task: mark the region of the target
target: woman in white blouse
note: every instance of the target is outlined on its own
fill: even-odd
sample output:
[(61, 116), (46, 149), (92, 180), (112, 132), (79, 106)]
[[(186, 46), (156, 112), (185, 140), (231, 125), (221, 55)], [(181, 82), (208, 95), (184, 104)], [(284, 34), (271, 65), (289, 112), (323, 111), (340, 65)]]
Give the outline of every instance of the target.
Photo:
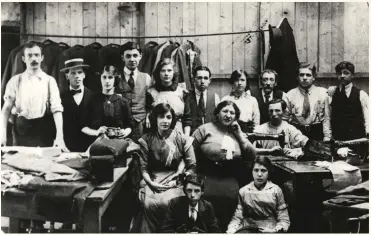
[(233, 101), (237, 105), (241, 112), (240, 117), (238, 121), (241, 128), (243, 132), (253, 132), (254, 128), (260, 124), (260, 115), (258, 103), (255, 97), (251, 97), (250, 89), (247, 72), (243, 70), (236, 70), (232, 72), (229, 82), (232, 86), (232, 92), (227, 96), (223, 97), (222, 101), (227, 100)]

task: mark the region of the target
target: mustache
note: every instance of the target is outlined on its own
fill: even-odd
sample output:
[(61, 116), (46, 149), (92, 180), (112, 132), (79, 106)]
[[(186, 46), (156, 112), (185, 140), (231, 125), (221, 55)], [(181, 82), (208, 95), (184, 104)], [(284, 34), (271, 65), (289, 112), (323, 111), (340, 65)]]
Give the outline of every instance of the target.
[(263, 88), (273, 88), (273, 85), (264, 85)]
[(38, 62), (34, 61), (30, 63), (32, 64), (30, 65), (38, 65)]

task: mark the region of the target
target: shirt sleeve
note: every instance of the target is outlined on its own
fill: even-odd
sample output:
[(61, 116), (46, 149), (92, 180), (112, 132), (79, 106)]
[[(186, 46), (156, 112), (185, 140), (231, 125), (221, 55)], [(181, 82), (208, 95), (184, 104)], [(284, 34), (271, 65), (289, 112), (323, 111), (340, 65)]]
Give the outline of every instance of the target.
[(328, 95), (325, 100), (325, 112), (323, 124), (323, 133), (325, 138), (327, 138), (331, 139), (332, 137), (331, 120), (331, 111), (332, 113), (331, 106), (331, 97)]
[(191, 137), (187, 137), (183, 135), (184, 151), (184, 157), (185, 167), (186, 171), (190, 173), (194, 173), (196, 169), (196, 161), (195, 154), (192, 143), (193, 143), (193, 138)]
[(122, 109), (123, 125), (124, 128), (133, 128), (133, 119), (130, 106), (129, 105), (128, 101), (124, 98), (122, 98), (121, 101)]
[(260, 125), (260, 113), (258, 103), (256, 99), (254, 97), (253, 102), (253, 111), (252, 118), (253, 116), (254, 127), (256, 127)]
[(243, 212), (242, 199), (240, 195), (239, 195), (237, 208), (236, 209), (234, 214), (228, 226), (226, 233), (235, 233), (241, 226), (243, 219)]
[(193, 125), (192, 124), (191, 110), (189, 102), (189, 94), (184, 91), (183, 91), (184, 109), (184, 114), (183, 112), (182, 120), (183, 128), (189, 126)]
[(140, 156), (139, 160), (140, 158), (139, 164), (140, 162), (140, 169), (143, 175), (144, 172), (148, 173), (148, 157), (149, 147), (146, 140), (147, 140), (147, 135), (146, 135), (144, 136), (138, 140), (138, 142), (140, 146), (141, 152)]
[(193, 149), (195, 154), (196, 162), (198, 162), (197, 167), (199, 167), (200, 156), (201, 157), (202, 157), (201, 146), (204, 140), (204, 136), (200, 128), (200, 127), (194, 131), (192, 135), (193, 139)]
[(288, 229), (290, 225), (290, 221), (286, 203), (285, 204), (284, 197), (282, 190), (278, 187), (277, 188), (275, 191), (275, 193), (277, 205), (276, 209), (277, 213), (277, 220), (276, 229), (278, 230), (282, 229), (286, 232)]
[(12, 77), (7, 84), (6, 87), (4, 95), (4, 101), (9, 101), (13, 103), (14, 102), (15, 102), (17, 91), (18, 81), (18, 77), (21, 75), (17, 75), (17, 76)]
[(309, 140), (308, 137), (307, 137), (301, 133), (302, 132), (295, 127), (291, 125), (290, 126), (289, 128), (290, 140), (289, 139), (291, 147), (292, 148), (304, 147), (308, 140)]
[(368, 119), (369, 115), (368, 110), (368, 105), (369, 99), (367, 94), (362, 89), (360, 92), (360, 100), (362, 108), (364, 120), (364, 123), (365, 131), (368, 135), (369, 131), (368, 126), (369, 128)]
[(220, 102), (220, 98), (219, 95), (215, 93), (215, 109)]
[(284, 110), (283, 111), (283, 120), (286, 120), (288, 123), (290, 118), (289, 103), (289, 100), (287, 95), (284, 91), (282, 95), (282, 100), (284, 100), (286, 102), (287, 106), (288, 107)]
[(56, 81), (53, 77), (49, 77), (49, 89), (50, 95), (49, 99), (50, 105), (50, 109), (51, 113), (62, 112), (63, 112), (63, 107), (61, 101), (59, 89), (57, 85)]

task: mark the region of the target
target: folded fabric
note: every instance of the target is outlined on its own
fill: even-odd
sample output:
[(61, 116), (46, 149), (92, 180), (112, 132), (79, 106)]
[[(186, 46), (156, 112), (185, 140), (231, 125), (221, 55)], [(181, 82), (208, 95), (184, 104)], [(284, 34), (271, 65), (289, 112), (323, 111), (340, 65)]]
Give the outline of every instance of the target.
[(337, 192), (338, 195), (343, 194), (348, 194), (365, 195), (369, 195), (369, 181), (366, 181), (360, 184), (350, 186), (344, 189)]
[(302, 148), (294, 148), (290, 149), (288, 148), (284, 148), (283, 151), (285, 155), (286, 156), (292, 158), (297, 159), (304, 155), (304, 151), (303, 153)]
[(121, 156), (125, 153), (126, 150), (129, 145), (129, 141), (125, 139), (115, 139), (99, 138), (101, 139), (97, 139), (90, 147), (90, 151), (89, 149), (90, 156), (94, 155), (97, 156), (104, 155), (108, 155), (112, 154), (116, 157)]
[(39, 156), (48, 157), (53, 157), (58, 156), (62, 153), (61, 148), (57, 147), (33, 147), (15, 146), (4, 146), (6, 147), (2, 147), (1, 150), (3, 152), (11, 152), (16, 153), (31, 154)]
[(343, 198), (334, 198), (329, 200), (328, 201), (328, 202), (339, 205), (348, 206), (349, 206), (366, 202), (369, 200), (367, 199), (361, 199), (357, 198), (359, 199)]
[(345, 188), (351, 185), (356, 185), (362, 182), (362, 176), (359, 168), (351, 165), (343, 161), (337, 161), (331, 164), (330, 164), (328, 168), (331, 172), (333, 177), (333, 181), (330, 190), (334, 190), (337, 191)]
[(65, 175), (62, 179), (69, 181), (74, 181), (83, 179), (85, 177), (81, 173), (65, 165), (61, 164), (55, 162), (49, 158), (32, 155), (21, 153), (16, 153), (12, 155), (8, 155), (5, 159), (4, 157), (3, 163), (4, 163), (23, 171), (27, 171), (45, 173), (47, 176), (52, 175), (57, 176), (54, 174), (58, 174)]
[(5, 186), (2, 190), (3, 193), (5, 193), (9, 188), (18, 187), (18, 186), (28, 184), (34, 177), (35, 176), (24, 174), (23, 172), (15, 170), (2, 170), (1, 173), (1, 183), (5, 185)]

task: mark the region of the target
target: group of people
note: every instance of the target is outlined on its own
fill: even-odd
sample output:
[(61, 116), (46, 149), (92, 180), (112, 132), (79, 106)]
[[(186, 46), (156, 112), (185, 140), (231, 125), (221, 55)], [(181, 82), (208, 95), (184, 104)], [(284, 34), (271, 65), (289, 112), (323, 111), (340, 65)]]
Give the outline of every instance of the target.
[[(64, 151), (84, 152), (97, 137), (106, 134), (110, 127), (119, 128), (121, 133), (118, 138), (131, 138), (140, 148), (139, 166), (142, 177), (138, 194), (142, 205), (134, 223), (133, 232), (229, 232), (282, 232), (288, 230), (290, 222), (284, 197), (280, 188), (270, 181), (271, 173), (271, 163), (268, 157), (259, 155), (283, 154), (297, 158), (302, 154), (294, 149), (305, 147), (309, 139), (320, 140), (347, 140), (365, 137), (368, 133), (368, 97), (365, 92), (355, 87), (352, 82), (356, 70), (351, 62), (342, 62), (335, 67), (340, 84), (327, 90), (313, 85), (316, 75), (316, 67), (302, 62), (297, 70), (298, 87), (286, 93), (276, 89), (278, 74), (273, 70), (265, 69), (260, 76), (260, 90), (250, 90), (249, 79), (246, 71), (236, 70), (231, 75), (232, 92), (221, 99), (217, 94), (207, 91), (212, 80), (211, 71), (205, 66), (198, 66), (193, 71), (192, 82), (194, 89), (189, 91), (179, 86), (177, 68), (170, 58), (164, 58), (157, 64), (152, 76), (138, 71), (138, 65), (142, 57), (141, 47), (136, 42), (129, 42), (121, 46), (120, 52), (124, 68), (111, 64), (105, 65), (100, 77), (102, 89), (101, 94), (96, 94), (83, 85), (88, 67), (81, 58), (72, 58), (66, 61), (63, 71), (69, 83), (69, 90), (60, 94), (56, 80), (41, 70), (40, 65), (43, 59), (43, 49), (40, 44), (32, 42), (25, 45), (22, 59), (26, 65), (26, 71), (11, 78), (6, 87), (2, 112), (2, 145), (6, 144), (8, 123), (12, 124), (13, 145), (28, 146), (58, 146)], [(261, 140), (251, 143), (248, 138), (248, 132), (268, 134), (285, 133), (285, 145), (282, 149), (277, 140)], [(344, 157), (351, 150), (342, 151)]]

